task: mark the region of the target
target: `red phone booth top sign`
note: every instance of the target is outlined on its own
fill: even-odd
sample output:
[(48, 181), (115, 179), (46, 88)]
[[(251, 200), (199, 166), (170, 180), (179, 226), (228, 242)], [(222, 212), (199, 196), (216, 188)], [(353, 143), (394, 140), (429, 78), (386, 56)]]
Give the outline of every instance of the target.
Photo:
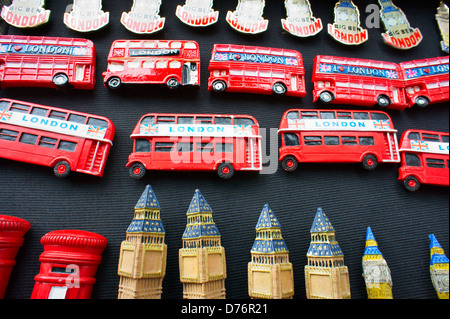
[(106, 247), (107, 241), (104, 237), (98, 234), (90, 232), (78, 230), (56, 230), (48, 233), (41, 238), (41, 243), (44, 247), (44, 251), (39, 258), (41, 265), (39, 274), (35, 278), (35, 285), (32, 294), (31, 299), (90, 299), (93, 287), (96, 281), (95, 274), (102, 258), (102, 253)]
[(23, 219), (10, 216), (0, 215), (0, 299), (3, 299), (6, 290), (10, 275), (15, 264), (16, 264), (15, 259), (17, 253), (23, 242), (23, 237), (30, 228), (30, 223)]

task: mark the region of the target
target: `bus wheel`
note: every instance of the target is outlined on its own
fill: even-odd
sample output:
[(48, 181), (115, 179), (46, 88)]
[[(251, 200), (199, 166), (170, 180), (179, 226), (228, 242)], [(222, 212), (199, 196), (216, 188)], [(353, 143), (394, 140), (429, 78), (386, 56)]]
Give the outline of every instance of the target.
[(334, 100), (334, 97), (332, 93), (327, 91), (325, 91), (321, 93), (319, 97), (321, 101), (325, 103), (329, 103)]
[(167, 81), (167, 87), (172, 90), (176, 89), (178, 88), (180, 84), (178, 80), (174, 78), (172, 78)]
[(67, 75), (62, 73), (61, 73), (54, 75), (54, 76), (52, 80), (55, 85), (59, 88), (66, 88), (69, 84), (69, 79)]
[(122, 82), (120, 78), (118, 77), (113, 77), (109, 79), (108, 78), (107, 84), (108, 88), (113, 89), (111, 90), (118, 89), (122, 84)]
[(389, 97), (388, 97), (385, 95), (382, 95), (378, 96), (377, 100), (377, 104), (382, 107), (386, 107), (391, 104)]
[(376, 169), (378, 162), (377, 158), (375, 156), (371, 155), (366, 155), (363, 159), (362, 163), (364, 168), (367, 170), (371, 171)]
[(141, 163), (133, 163), (130, 168), (129, 171), (130, 176), (134, 179), (136, 180), (140, 179), (144, 177), (146, 173), (146, 170), (143, 164)]
[(214, 91), (220, 93), (225, 91), (227, 86), (225, 82), (221, 80), (217, 80), (212, 83), (212, 87)]
[(280, 83), (275, 83), (273, 86), (272, 90), (275, 95), (282, 95), (286, 94), (287, 90), (287, 89), (284, 84)]
[(293, 156), (286, 156), (282, 161), (282, 168), (287, 172), (292, 172), (296, 170), (298, 166), (298, 160)]
[(60, 178), (64, 178), (68, 176), (70, 173), (71, 169), (69, 163), (65, 161), (61, 161), (57, 163), (56, 163), (53, 169), (53, 171), (56, 177)]
[(408, 176), (403, 182), (405, 188), (409, 191), (413, 192), (418, 190), (420, 186), (420, 182), (419, 181), (416, 177), (412, 176)]
[(422, 108), (423, 108), (427, 106), (428, 106), (429, 102), (429, 101), (426, 97), (420, 96), (418, 97), (417, 98), (415, 102), (416, 105)]
[(223, 179), (229, 179), (233, 176), (235, 171), (233, 167), (230, 163), (223, 163), (219, 165), (217, 172), (219, 177)]

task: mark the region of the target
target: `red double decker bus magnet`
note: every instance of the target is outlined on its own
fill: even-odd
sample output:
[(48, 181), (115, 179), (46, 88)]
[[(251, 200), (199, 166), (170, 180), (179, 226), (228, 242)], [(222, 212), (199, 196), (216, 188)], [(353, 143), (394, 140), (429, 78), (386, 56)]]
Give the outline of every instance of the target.
[(3, 6), (1, 12), (1, 17), (9, 24), (15, 27), (21, 28), (25, 28), (34, 27), (47, 23), (49, 19), (51, 11), (44, 8), (45, 0), (13, 0), (10, 6)]
[(190, 26), (197, 27), (205, 27), (213, 24), (217, 22), (219, 15), (219, 11), (214, 11), (213, 6), (213, 0), (186, 0), (185, 5), (181, 6), (182, 5), (177, 6), (176, 12), (176, 16), (184, 23)]
[(123, 12), (121, 18), (121, 22), (125, 27), (125, 28), (134, 33), (141, 34), (149, 34), (154, 33), (163, 29), (165, 24), (165, 18), (159, 16), (159, 13), (162, 0), (134, 0), (134, 2), (130, 12)]

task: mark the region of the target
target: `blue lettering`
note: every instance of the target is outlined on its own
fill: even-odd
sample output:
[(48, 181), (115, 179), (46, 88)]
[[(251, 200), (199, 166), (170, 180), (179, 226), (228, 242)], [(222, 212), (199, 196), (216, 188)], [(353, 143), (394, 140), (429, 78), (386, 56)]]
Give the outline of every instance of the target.
[(78, 129), (78, 125), (71, 124), (69, 130), (72, 130), (77, 131)]

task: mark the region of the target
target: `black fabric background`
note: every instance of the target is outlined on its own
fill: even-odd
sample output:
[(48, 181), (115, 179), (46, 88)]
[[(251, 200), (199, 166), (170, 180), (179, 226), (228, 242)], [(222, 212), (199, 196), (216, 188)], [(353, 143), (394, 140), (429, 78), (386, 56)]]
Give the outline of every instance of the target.
[[(247, 265), (255, 236), (255, 226), (263, 205), (268, 203), (279, 219), (294, 269), (295, 299), (306, 299), (303, 267), (307, 263), (306, 254), (310, 241), (310, 229), (317, 208), (322, 207), (336, 229), (337, 239), (345, 255), (345, 263), (349, 268), (352, 299), (367, 299), (361, 265), (367, 225), (371, 227), (392, 273), (394, 299), (437, 299), (429, 274), (429, 234), (434, 233), (448, 255), (449, 249), (449, 211), (448, 188), (424, 186), (416, 193), (408, 193), (398, 181), (398, 164), (383, 164), (373, 172), (367, 172), (359, 165), (302, 164), (294, 174), (287, 174), (279, 167), (275, 174), (254, 174), (238, 173), (229, 181), (220, 180), (215, 173), (175, 172), (150, 172), (144, 180), (132, 181), (125, 166), (133, 146), (129, 137), (140, 116), (149, 112), (209, 113), (248, 114), (255, 116), (265, 132), (276, 132), (283, 112), (291, 108), (356, 108), (312, 103), (312, 86), (311, 81), (313, 58), (318, 54), (368, 58), (397, 62), (444, 55), (440, 50), (440, 36), (435, 17), (438, 1), (394, 1), (406, 14), (412, 27), (419, 27), (425, 37), (419, 47), (404, 51), (393, 49), (384, 44), (380, 34), (385, 29), (369, 29), (369, 40), (361, 46), (351, 47), (338, 43), (327, 34), (326, 28), (315, 37), (303, 39), (297, 38), (283, 31), (279, 20), (286, 17), (283, 1), (267, 0), (264, 17), (270, 20), (269, 29), (261, 35), (245, 35), (233, 30), (225, 20), (226, 12), (235, 10), (238, 1), (214, 1), (214, 9), (220, 11), (219, 22), (211, 27), (195, 29), (183, 24), (175, 15), (175, 8), (184, 0), (163, 0), (160, 15), (167, 18), (164, 31), (152, 35), (140, 36), (129, 32), (119, 23), (121, 12), (130, 10), (133, 1), (103, 0), (103, 10), (110, 12), (110, 24), (100, 31), (84, 34), (70, 30), (63, 23), (62, 18), (66, 7), (71, 1), (47, 0), (46, 7), (52, 11), (49, 23), (38, 28), (25, 30), (10, 27), (7, 33), (14, 34), (77, 37), (93, 39), (97, 49), (97, 83), (94, 91), (72, 91), (65, 93), (50, 89), (28, 88), (4, 89), (0, 96), (100, 115), (110, 118), (116, 126), (116, 136), (103, 179), (76, 173), (63, 180), (54, 177), (50, 168), (0, 159), (0, 213), (25, 218), (32, 225), (19, 252), (6, 294), (5, 299), (29, 299), (34, 285), (34, 277), (39, 271), (39, 256), (43, 250), (39, 239), (49, 231), (63, 229), (80, 229), (99, 233), (109, 240), (97, 273), (92, 299), (116, 299), (119, 279), (117, 272), (120, 244), (133, 217), (133, 208), (147, 184), (151, 184), (162, 207), (161, 217), (166, 230), (166, 242), (168, 246), (167, 273), (163, 283), (163, 299), (182, 299), (182, 285), (179, 280), (178, 251), (182, 244), (181, 238), (186, 224), (186, 212), (195, 190), (199, 188), (214, 211), (213, 217), (222, 235), (222, 245), (226, 248), (227, 268), (226, 290), (228, 299), (248, 299), (247, 284)], [(177, 39), (196, 40), (200, 44), (202, 63), (201, 75), (202, 85), (199, 92), (170, 93), (160, 88), (135, 87), (113, 93), (103, 86), (101, 74), (106, 68), (108, 51), (113, 40), (134, 38)], [(219, 97), (207, 91), (208, 67), (212, 46), (216, 43), (244, 44), (296, 49), (303, 53), (308, 95), (303, 99), (227, 93)], [(448, 104), (437, 104), (422, 110), (414, 108), (403, 112), (389, 111), (399, 136), (409, 128), (448, 131), (449, 121)], [(324, 25), (333, 22), (334, 1), (311, 1), (314, 17), (320, 17)], [(378, 4), (373, 0), (354, 2), (359, 6), (363, 27), (366, 20), (365, 4)]]

